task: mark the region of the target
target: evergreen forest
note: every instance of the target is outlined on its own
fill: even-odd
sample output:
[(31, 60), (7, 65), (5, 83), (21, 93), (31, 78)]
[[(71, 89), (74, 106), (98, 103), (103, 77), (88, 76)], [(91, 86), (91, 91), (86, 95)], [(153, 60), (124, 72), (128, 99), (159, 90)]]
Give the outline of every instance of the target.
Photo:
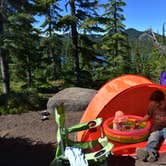
[[(106, 82), (111, 79), (124, 74), (137, 74), (148, 78), (157, 83), (159, 82), (160, 72), (166, 69), (166, 49), (165, 27), (161, 27), (163, 34), (154, 33), (152, 29), (141, 32), (135, 29), (126, 29), (124, 24), (125, 18), (123, 8), (127, 5), (124, 0), (110, 0), (105, 4), (99, 4), (98, 0), (0, 0), (0, 64), (1, 68), (0, 81), (0, 114), (25, 112), (31, 110), (39, 110), (45, 108), (49, 93), (55, 93), (67, 87), (78, 87), (98, 89)], [(40, 17), (42, 20), (39, 26)]]

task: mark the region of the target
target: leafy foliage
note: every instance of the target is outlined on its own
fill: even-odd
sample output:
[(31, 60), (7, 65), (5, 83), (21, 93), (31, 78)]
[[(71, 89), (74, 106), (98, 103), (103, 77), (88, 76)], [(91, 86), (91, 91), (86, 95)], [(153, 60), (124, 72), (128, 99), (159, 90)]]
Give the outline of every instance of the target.
[[(45, 109), (49, 93), (55, 93), (64, 88), (74, 86), (98, 89), (107, 81), (119, 75), (130, 73), (142, 75), (149, 78), (155, 82), (159, 82), (160, 71), (165, 70), (166, 62), (166, 58), (156, 46), (145, 37), (143, 40), (138, 39), (141, 33), (133, 29), (125, 30), (123, 8), (126, 4), (121, 0), (109, 0), (107, 4), (99, 5), (97, 0), (92, 1), (88, 0), (65, 1), (55, 0), (35, 0), (15, 1), (10, 0), (6, 1), (0, 1), (1, 8), (0, 9), (0, 61), (1, 68), (0, 85), (6, 84), (9, 89), (8, 94), (4, 94), (4, 85), (0, 89), (1, 94), (0, 99), (0, 113), (16, 113), (31, 110)], [(42, 16), (44, 19), (39, 28), (35, 25), (37, 16)], [(165, 37), (163, 32), (162, 36), (158, 35), (157, 39), (165, 48)], [(104, 7), (103, 13), (98, 13), (100, 7)]]
[(47, 100), (42, 97), (43, 96), (38, 96), (38, 94), (33, 92), (34, 93), (30, 92), (26, 91), (28, 92), (24, 92), (18, 93), (20, 92), (14, 93), (16, 92), (10, 93), (10, 95), (9, 96), (3, 95), (0, 96), (0, 103), (1, 105), (0, 110), (0, 114), (12, 113), (19, 113), (26, 112), (32, 110), (38, 110), (45, 109), (45, 107)]

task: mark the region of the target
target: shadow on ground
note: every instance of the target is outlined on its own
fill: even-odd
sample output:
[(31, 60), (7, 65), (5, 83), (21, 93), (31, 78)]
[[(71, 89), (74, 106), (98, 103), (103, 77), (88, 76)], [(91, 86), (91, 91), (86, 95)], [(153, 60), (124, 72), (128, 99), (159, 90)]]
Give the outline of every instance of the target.
[(112, 157), (109, 159), (108, 160), (109, 165), (118, 166), (135, 166), (135, 159), (129, 156), (115, 156), (117, 157)]
[(54, 157), (55, 147), (51, 144), (49, 144), (35, 143), (27, 139), (21, 138), (0, 138), (0, 166), (43, 166), (49, 166), (50, 162), (52, 161)]
[[(50, 143), (46, 144), (42, 143), (36, 143), (31, 141), (31, 140), (23, 138), (0, 138), (0, 166), (49, 166), (51, 162), (54, 158), (55, 152), (55, 145), (54, 145)], [(149, 166), (166, 165), (166, 154), (162, 154), (160, 158), (159, 162), (150, 163), (146, 163), (136, 160), (133, 158), (129, 156), (113, 156), (109, 158), (107, 162), (109, 166)], [(95, 166), (100, 165), (98, 164), (96, 165), (92, 165)]]
[[(52, 144), (47, 144), (37, 143), (33, 142), (28, 139), (22, 138), (0, 138), (0, 166), (45, 166), (49, 166), (54, 157), (55, 151), (55, 146)], [(133, 158), (129, 157), (122, 157), (118, 156), (120, 157), (111, 157), (108, 161), (109, 165), (122, 166), (122, 165), (133, 166), (135, 165), (135, 161)]]

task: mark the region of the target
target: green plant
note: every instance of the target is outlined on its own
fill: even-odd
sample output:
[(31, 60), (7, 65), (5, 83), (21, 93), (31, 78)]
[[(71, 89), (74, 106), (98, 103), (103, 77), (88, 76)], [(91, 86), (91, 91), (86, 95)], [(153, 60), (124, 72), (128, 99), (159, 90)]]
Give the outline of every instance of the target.
[(34, 92), (30, 92), (26, 91), (27, 92), (12, 92), (9, 96), (1, 95), (0, 98), (0, 105), (1, 103), (0, 110), (0, 114), (10, 114), (26, 112), (34, 110), (38, 110), (45, 109), (47, 101), (47, 98), (39, 94)]

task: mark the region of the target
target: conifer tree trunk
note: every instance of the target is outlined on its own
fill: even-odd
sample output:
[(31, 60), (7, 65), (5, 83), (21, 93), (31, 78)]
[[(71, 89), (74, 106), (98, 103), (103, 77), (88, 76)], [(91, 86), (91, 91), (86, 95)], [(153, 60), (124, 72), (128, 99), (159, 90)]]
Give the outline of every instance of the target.
[[(113, 4), (114, 8), (114, 14), (113, 15), (114, 19), (113, 24), (114, 22), (114, 33), (116, 34), (118, 32), (117, 29), (117, 4), (115, 3)], [(115, 51), (114, 56), (114, 67), (116, 67), (117, 66), (115, 58), (117, 58), (118, 54), (118, 41), (119, 40), (115, 39), (115, 48), (114, 53)]]
[(30, 60), (31, 62), (29, 55), (27, 55), (27, 64), (29, 64), (27, 70), (27, 79), (28, 87), (31, 87), (32, 85), (32, 73), (31, 64)]
[[(5, 54), (4, 49), (3, 51), (2, 47), (0, 47), (0, 62), (1, 70), (3, 85), (3, 93), (8, 95), (9, 94), (10, 86), (9, 77), (9, 73), (8, 60), (6, 55)], [(3, 32), (3, 27), (4, 21), (3, 16), (0, 10), (0, 34), (4, 33)]]
[[(52, 64), (53, 74), (53, 79), (56, 80), (57, 78), (57, 68), (56, 61), (53, 48), (52, 47), (50, 42), (49, 44), (49, 57)], [(53, 32), (51, 25), (51, 11), (49, 7), (48, 14), (48, 15), (50, 22), (48, 25), (49, 29), (48, 27), (49, 35), (50, 39), (52, 36), (52, 30)]]
[[(74, 60), (75, 67), (75, 71), (77, 83), (78, 85), (80, 81), (80, 69), (79, 62), (78, 47), (78, 37), (77, 26), (75, 22), (73, 22), (73, 24), (71, 26), (71, 33), (72, 41), (72, 45)], [(70, 4), (71, 14), (73, 16), (77, 15), (76, 14), (74, 0), (70, 0)]]

